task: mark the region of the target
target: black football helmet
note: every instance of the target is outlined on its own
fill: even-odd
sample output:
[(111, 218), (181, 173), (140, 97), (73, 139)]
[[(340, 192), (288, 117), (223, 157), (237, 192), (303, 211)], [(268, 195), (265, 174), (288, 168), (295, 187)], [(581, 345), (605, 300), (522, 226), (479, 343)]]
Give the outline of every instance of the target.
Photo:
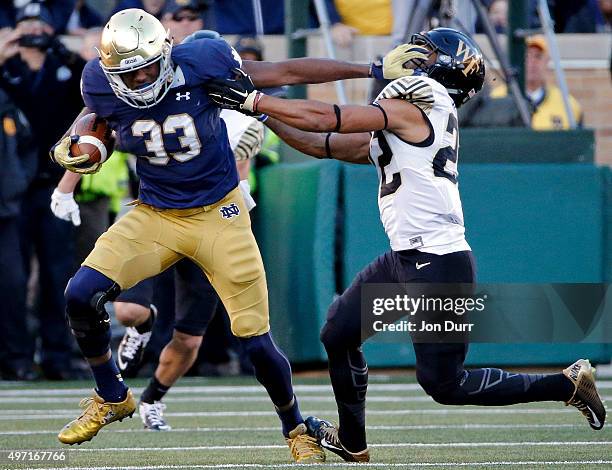
[(441, 83), (447, 90), (457, 107), (461, 106), (479, 91), (483, 86), (485, 75), (485, 65), (481, 51), (475, 41), (466, 34), (451, 28), (436, 28), (427, 32), (423, 32), (412, 35), (410, 44), (427, 45), (432, 51), (437, 53), (436, 62), (430, 65), (422, 64), (415, 70)]

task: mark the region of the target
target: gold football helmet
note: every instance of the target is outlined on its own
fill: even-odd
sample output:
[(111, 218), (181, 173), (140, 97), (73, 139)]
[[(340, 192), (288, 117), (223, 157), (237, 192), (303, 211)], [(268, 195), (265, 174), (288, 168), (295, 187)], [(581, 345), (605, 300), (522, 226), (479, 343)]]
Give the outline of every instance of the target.
[[(130, 106), (138, 108), (148, 108), (160, 102), (169, 90), (174, 77), (174, 73), (171, 57), (172, 43), (169, 34), (155, 17), (140, 9), (127, 9), (114, 14), (107, 23), (103, 30), (99, 52), (101, 66), (116, 96)], [(121, 75), (150, 65), (159, 61), (160, 69), (158, 77), (154, 82), (135, 89), (129, 88), (123, 80)]]

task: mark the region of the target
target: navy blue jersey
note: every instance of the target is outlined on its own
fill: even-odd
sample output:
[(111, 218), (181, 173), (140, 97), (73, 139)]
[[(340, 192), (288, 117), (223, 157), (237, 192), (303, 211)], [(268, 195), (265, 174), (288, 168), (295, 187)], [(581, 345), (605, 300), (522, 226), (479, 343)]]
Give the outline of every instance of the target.
[(231, 68), (240, 66), (237, 55), (224, 40), (202, 39), (188, 43), (175, 46), (172, 51), (172, 59), (175, 70), (175, 77), (171, 88), (161, 102), (147, 109), (134, 108), (117, 98), (110, 87), (97, 58), (88, 62), (82, 75), (82, 91), (84, 102), (89, 109), (107, 120), (112, 129), (116, 131), (118, 148), (137, 156), (137, 172), (140, 177), (140, 200), (155, 207), (164, 208), (186, 208), (208, 205), (220, 200), (239, 183), (234, 157), (229, 144), (225, 124), (219, 117), (220, 109), (209, 100), (204, 88), (207, 81), (213, 78), (226, 78), (231, 76)]

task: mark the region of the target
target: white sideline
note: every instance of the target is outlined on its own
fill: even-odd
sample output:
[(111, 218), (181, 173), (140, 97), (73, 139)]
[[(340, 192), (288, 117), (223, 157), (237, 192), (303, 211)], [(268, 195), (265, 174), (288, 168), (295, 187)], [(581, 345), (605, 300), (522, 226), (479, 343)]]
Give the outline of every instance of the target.
[[(612, 460), (587, 460), (565, 461), (499, 461), (477, 462), (438, 462), (416, 463), (357, 463), (353, 464), (349, 463), (327, 462), (321, 465), (328, 467), (385, 468), (418, 468), (441, 467), (464, 467), (483, 466), (487, 467), (498, 466), (527, 466), (542, 465), (546, 466), (607, 465), (612, 464)], [(104, 467), (86, 467), (90, 470), (151, 470), (198, 469), (259, 468), (269, 469), (274, 468), (294, 468), (299, 467), (312, 468), (312, 464), (233, 464), (213, 464), (203, 465), (199, 464), (185, 465), (134, 466)], [(68, 468), (62, 467), (62, 470), (83, 470), (84, 467), (72, 467)], [(50, 468), (37, 468), (31, 470), (57, 470), (58, 467)]]
[[(578, 445), (601, 446), (608, 446), (612, 445), (612, 441), (525, 441), (523, 442), (485, 442), (433, 443), (397, 443), (369, 444), (370, 447), (377, 448), (412, 447), (417, 448), (444, 447), (448, 448), (499, 447), (538, 447), (557, 446)], [(286, 449), (287, 445), (277, 444), (269, 444), (267, 445), (238, 445), (186, 446), (160, 447), (114, 447), (92, 448), (71, 448), (67, 450), (70, 452), (106, 452), (110, 451), (117, 452), (131, 452), (140, 451), (149, 452), (153, 451), (160, 452), (172, 451), (223, 450), (253, 450)], [(56, 449), (40, 449), (43, 450), (58, 450)]]
[[(196, 402), (209, 403), (239, 403), (251, 402), (253, 403), (262, 402), (270, 403), (270, 399), (266, 393), (259, 396), (188, 396), (173, 396), (171, 394), (163, 398), (163, 403), (192, 403)], [(0, 397), (0, 404), (5, 403), (9, 404), (13, 403), (75, 403), (77, 398), (71, 397)], [(433, 401), (430, 397), (424, 395), (416, 396), (409, 396), (396, 395), (380, 396), (368, 396), (368, 402), (422, 402)], [(301, 403), (306, 402), (326, 402), (335, 403), (333, 393), (328, 395), (301, 395), (299, 399)]]
[[(518, 414), (562, 414), (575, 412), (575, 410), (567, 408), (551, 409), (530, 408), (528, 409), (506, 408), (495, 409), (491, 408), (471, 409), (444, 409), (422, 409), (408, 410), (404, 409), (394, 410), (369, 410), (367, 415), (441, 415), (462, 414), (473, 415)], [(40, 413), (47, 413), (47, 410), (12, 410), (11, 413), (26, 413), (17, 415), (0, 414), (0, 421), (9, 420), (32, 420), (51, 419), (74, 418), (78, 410), (57, 410), (60, 412), (53, 414), (37, 414)], [(164, 416), (185, 417), (219, 417), (264, 416), (278, 416), (274, 411), (209, 411), (207, 412), (172, 412), (164, 413)], [(336, 409), (328, 409), (326, 410), (307, 410), (302, 413), (306, 415), (322, 415), (335, 413)]]
[[(408, 431), (413, 430), (443, 430), (447, 429), (464, 430), (509, 429), (535, 429), (582, 428), (585, 424), (576, 424), (559, 423), (555, 424), (477, 424), (435, 425), (377, 425), (367, 426), (368, 430)], [(172, 432), (182, 433), (211, 432), (279, 432), (279, 426), (271, 426), (269, 427), (238, 427), (172, 428)], [(0, 431), (0, 435), (12, 436), (27, 435), (32, 435), (57, 434), (58, 430), (54, 429), (52, 430), (22, 431)], [(107, 428), (104, 433), (124, 433), (147, 432), (140, 428), (136, 429), (121, 429)]]
[[(163, 398), (164, 403), (236, 403), (238, 404), (247, 402), (258, 403), (269, 403), (270, 399), (267, 395), (239, 397), (217, 396), (194, 396), (190, 397), (180, 396), (174, 396), (170, 395)], [(40, 404), (63, 403), (75, 403), (75, 397), (0, 397), (0, 404), (23, 403)], [(376, 396), (367, 396), (367, 403), (406, 403), (433, 402), (432, 398), (426, 395), (416, 396), (390, 395), (386, 396), (382, 395)], [(332, 393), (329, 395), (304, 395), (300, 396), (300, 402), (326, 402), (335, 403)], [(603, 395), (602, 399), (612, 401), (612, 395)]]
[[(171, 394), (228, 394), (232, 393), (240, 395), (249, 394), (265, 393), (264, 387), (257, 385), (215, 386), (217, 385), (202, 386), (179, 386), (172, 387)], [(55, 396), (90, 395), (93, 387), (93, 381), (91, 388), (68, 388), (64, 389), (56, 388), (52, 389), (48, 388), (0, 388), (0, 397), (19, 396)], [(391, 392), (422, 391), (421, 387), (417, 384), (409, 384), (395, 383), (381, 384), (373, 383), (368, 386), (368, 392)], [(294, 388), (297, 393), (332, 393), (331, 385), (295, 385)], [(612, 389), (612, 381), (601, 381), (597, 380), (597, 385), (600, 390), (608, 390)], [(134, 393), (141, 393), (143, 390), (142, 386), (132, 388)]]

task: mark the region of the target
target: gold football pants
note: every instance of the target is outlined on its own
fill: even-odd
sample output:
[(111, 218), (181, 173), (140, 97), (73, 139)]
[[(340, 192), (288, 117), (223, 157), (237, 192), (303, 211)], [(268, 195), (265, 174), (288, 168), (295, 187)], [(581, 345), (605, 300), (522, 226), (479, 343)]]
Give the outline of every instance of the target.
[(230, 317), (232, 332), (239, 337), (257, 336), (269, 331), (269, 321), (267, 287), (262, 259), (251, 229), (250, 217), (238, 187), (218, 202), (209, 206), (185, 209), (157, 209), (145, 204), (139, 204), (109, 228), (98, 240), (93, 250), (82, 264), (100, 272), (120, 285), (121, 289), (127, 289), (144, 279), (157, 275), (184, 257), (191, 259), (203, 270), (221, 299)]

